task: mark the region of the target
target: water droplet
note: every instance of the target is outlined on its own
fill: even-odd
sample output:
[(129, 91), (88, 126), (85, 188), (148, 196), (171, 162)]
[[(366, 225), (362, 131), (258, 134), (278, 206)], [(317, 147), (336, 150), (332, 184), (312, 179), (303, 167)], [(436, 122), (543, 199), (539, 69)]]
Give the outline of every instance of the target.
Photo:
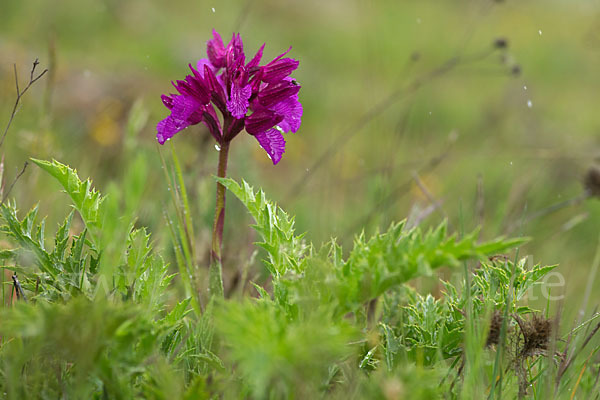
[(511, 167), (513, 164), (513, 162), (511, 160), (510, 163)]
[(532, 101), (530, 100), (527, 101), (527, 106), (528, 108), (532, 108)]
[(284, 133), (283, 129), (278, 125), (276, 125), (275, 128), (276, 129), (282, 134)]
[(221, 147), (217, 144), (214, 145), (214, 146), (217, 151), (220, 151), (221, 149)]
[(525, 84), (523, 87), (524, 90), (527, 90), (527, 86)]
[(538, 30), (539, 35), (541, 36), (542, 34), (542, 30)]
[(215, 13), (216, 12), (214, 7), (212, 7), (212, 12)]

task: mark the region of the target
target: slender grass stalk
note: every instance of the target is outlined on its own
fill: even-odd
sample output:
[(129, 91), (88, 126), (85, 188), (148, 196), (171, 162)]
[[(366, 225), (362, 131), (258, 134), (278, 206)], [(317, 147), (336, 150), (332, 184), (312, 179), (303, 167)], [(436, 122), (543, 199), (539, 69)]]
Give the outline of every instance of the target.
[[(165, 220), (169, 228), (173, 242), (175, 254), (180, 276), (186, 292), (186, 296), (191, 297), (191, 304), (198, 316), (202, 314), (199, 292), (194, 288), (193, 261), (193, 257), (190, 248), (192, 244), (189, 235), (191, 231), (191, 221), (189, 221), (190, 226), (186, 230), (184, 227), (185, 221), (181, 211), (176, 192), (177, 180), (169, 174), (167, 165), (161, 152), (159, 150), (159, 154), (165, 175), (165, 179), (168, 185), (172, 200), (175, 208), (177, 219), (176, 223), (172, 222), (165, 209)], [(181, 186), (180, 191), (186, 192), (185, 186)], [(182, 170), (176, 168), (176, 172), (180, 175)], [(183, 184), (183, 179), (179, 175), (179, 182)], [(176, 158), (174, 149), (172, 147), (172, 155)], [(190, 210), (186, 208), (187, 216)], [(178, 160), (174, 163), (178, 166)], [(185, 207), (189, 206), (184, 203)]]

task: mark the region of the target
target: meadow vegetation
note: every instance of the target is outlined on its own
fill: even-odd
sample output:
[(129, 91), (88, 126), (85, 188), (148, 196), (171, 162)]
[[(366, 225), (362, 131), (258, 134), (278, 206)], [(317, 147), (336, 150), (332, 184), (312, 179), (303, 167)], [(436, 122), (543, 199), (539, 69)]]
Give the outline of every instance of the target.
[[(0, 4), (0, 134), (0, 292), (0, 393), (2, 398), (96, 398), (409, 399), (600, 398), (600, 296), (595, 288), (600, 260), (600, 145), (595, 104), (600, 26), (588, 3), (494, 1), (448, 4), (427, 1), (323, 2), (232, 1), (165, 4), (156, 1), (66, 0), (58, 7), (42, 0), (10, 1)], [(195, 63), (205, 55), (213, 27), (229, 42), (230, 32), (242, 33), (247, 64), (264, 42), (264, 66), (292, 45), (293, 81), (274, 67), (212, 79)], [(188, 73), (214, 93), (223, 84), (225, 98), (208, 97), (222, 113), (211, 125), (194, 122), (163, 145), (161, 120), (178, 112), (171, 102), (188, 92), (168, 86)], [(273, 122), (286, 140), (285, 152), (261, 135), (280, 135), (258, 127), (260, 112), (274, 119), (283, 98), (302, 103), (302, 126), (280, 127), (299, 118), (296, 111)], [(244, 67), (244, 63), (208, 47), (212, 65)], [(232, 125), (242, 117), (251, 133), (224, 140)], [(231, 86), (254, 85), (241, 103), (235, 105)], [(230, 158), (226, 175), (221, 169), (224, 151)]]

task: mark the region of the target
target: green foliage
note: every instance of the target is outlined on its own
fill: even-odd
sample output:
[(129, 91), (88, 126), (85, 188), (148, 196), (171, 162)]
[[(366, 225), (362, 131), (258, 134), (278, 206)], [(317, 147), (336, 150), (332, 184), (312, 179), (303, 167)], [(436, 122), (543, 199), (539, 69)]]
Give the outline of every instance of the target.
[(319, 394), (329, 369), (334, 363), (352, 355), (354, 347), (348, 343), (353, 336), (351, 327), (338, 321), (332, 321), (329, 316), (315, 312), (306, 318), (291, 320), (269, 300), (262, 300), (258, 302), (227, 302), (220, 309), (216, 323), (217, 328), (222, 337), (227, 338), (228, 359), (239, 369), (241, 376), (248, 384), (253, 397), (258, 398), (288, 398), (295, 395), (301, 398), (310, 398)]
[[(17, 215), (16, 205), (9, 203), (0, 206), (0, 212), (5, 224), (1, 227), (0, 231), (13, 239), (20, 248), (33, 256), (33, 262), (40, 272), (35, 274), (26, 264), (19, 268), (27, 279), (22, 286), (35, 296), (40, 296), (49, 300), (61, 297), (66, 298), (82, 294), (89, 297), (93, 295), (94, 284), (96, 280), (95, 274), (97, 270), (99, 254), (86, 239), (87, 229), (83, 230), (79, 235), (69, 236), (73, 217), (73, 211), (69, 214), (57, 231), (54, 240), (54, 247), (51, 252), (47, 250), (45, 243), (45, 221), (35, 225), (38, 209), (36, 205), (21, 221)], [(12, 254), (16, 259), (17, 251), (13, 250)], [(27, 257), (23, 257), (23, 261), (28, 264)]]
[[(107, 211), (101, 206), (104, 199), (96, 190), (91, 188), (91, 180), (81, 181), (74, 170), (56, 161), (50, 162), (35, 160), (37, 164), (59, 181), (73, 202), (73, 206), (78, 212), (85, 224), (85, 228), (77, 235), (72, 234), (73, 228), (73, 211), (68, 215), (58, 229), (54, 237), (54, 247), (51, 252), (46, 248), (45, 220), (36, 225), (38, 206), (34, 207), (23, 219), (19, 219), (15, 204), (9, 203), (0, 206), (0, 213), (5, 223), (0, 229), (3, 233), (12, 238), (19, 247), (11, 252), (17, 259), (17, 267), (11, 267), (24, 273), (24, 288), (35, 296), (54, 301), (59, 297), (66, 298), (80, 294), (91, 299), (97, 295), (108, 296), (118, 292), (137, 303), (144, 302), (157, 311), (162, 307), (163, 297), (169, 282), (173, 276), (168, 274), (168, 267), (159, 256), (153, 253), (149, 242), (150, 238), (144, 229), (134, 229), (132, 224), (124, 229), (128, 236), (121, 248), (123, 253), (117, 259), (121, 263), (112, 275), (102, 274), (99, 268), (99, 263), (105, 252), (102, 245), (88, 239), (89, 227), (101, 229), (103, 220), (107, 218)], [(33, 254), (32, 262), (26, 255)], [(18, 249), (23, 257), (17, 258)]]
[(145, 229), (133, 229), (130, 233), (127, 242), (126, 262), (120, 268), (118, 274), (117, 287), (120, 292), (126, 294), (126, 298), (131, 298), (135, 303), (146, 302), (153, 310), (160, 311), (164, 303), (164, 297), (169, 283), (174, 276), (168, 273), (168, 265), (163, 262), (161, 258), (152, 253), (152, 248), (149, 242), (150, 238)]
[[(509, 395), (523, 394), (530, 382), (540, 394), (543, 381), (556, 379), (561, 394), (578, 381), (579, 390), (595, 391), (592, 374), (578, 375), (566, 366), (562, 383), (551, 362), (539, 358), (549, 348), (548, 321), (538, 316), (526, 303), (526, 296), (553, 268), (493, 256), (523, 243), (525, 239), (501, 239), (480, 243), (477, 231), (460, 237), (448, 233), (447, 223), (425, 231), (398, 223), (368, 239), (362, 232), (347, 255), (334, 239), (318, 248), (295, 233), (294, 220), (259, 191), (229, 179), (218, 179), (243, 203), (254, 218), (270, 279), (266, 284), (253, 283), (258, 298), (212, 300), (201, 311), (189, 293), (193, 288), (193, 235), (180, 167), (174, 171), (175, 204), (180, 206), (176, 223), (171, 223), (184, 297), (173, 284), (175, 276), (154, 249), (147, 229), (135, 227), (133, 206), (126, 206), (125, 224), (111, 224), (121, 199), (115, 194), (105, 200), (71, 169), (56, 162), (38, 162), (63, 184), (77, 212), (70, 212), (53, 236), (47, 237), (44, 220), (37, 222), (37, 205), (21, 219), (14, 202), (0, 206), (3, 224), (0, 230), (15, 246), (0, 253), (4, 268), (18, 272), (29, 303), (21, 302), (1, 312), (0, 389), (9, 398), (240, 398), (273, 399), (298, 398), (393, 398), (476, 397), (490, 388), (495, 373), (493, 358), (498, 357), (498, 370), (508, 371), (499, 386)], [(464, 268), (458, 279), (443, 283), (443, 296), (423, 295), (409, 285), (416, 278), (430, 276), (444, 266), (453, 271), (462, 264)], [(505, 327), (512, 341), (501, 336), (485, 346), (495, 321), (507, 317)], [(109, 232), (123, 241), (115, 244), (88, 239), (93, 228), (101, 239)], [(584, 329), (577, 328), (573, 342), (585, 347)], [(584, 372), (587, 361), (576, 355), (572, 364)], [(494, 356), (494, 351), (508, 345), (507, 357)], [(545, 336), (540, 339), (539, 327), (546, 327)], [(79, 215), (85, 226), (77, 225)]]
[[(1, 316), (3, 323), (0, 330), (3, 337), (11, 337), (2, 346), (0, 370), (2, 377), (0, 386), (8, 398), (92, 398), (100, 396), (125, 399), (137, 396), (143, 397), (150, 382), (156, 386), (161, 380), (160, 369), (144, 368), (144, 364), (157, 363), (166, 357), (157, 350), (166, 332), (166, 320), (156, 322), (151, 319), (152, 313), (143, 312), (142, 308), (129, 303), (115, 304), (103, 301), (91, 301), (78, 296), (65, 304), (39, 302), (35, 305), (23, 304), (4, 311)], [(172, 389), (161, 384), (160, 390), (165, 392)]]
[[(294, 308), (292, 297), (303, 298), (302, 294), (291, 295), (290, 291), (303, 285), (304, 278), (323, 282), (326, 287), (317, 293), (331, 293), (322, 300), (327, 303), (337, 302), (339, 315), (358, 311), (370, 301), (377, 298), (390, 289), (420, 276), (430, 276), (434, 270), (443, 266), (454, 267), (462, 260), (484, 257), (520, 245), (525, 239), (504, 240), (500, 239), (477, 245), (477, 231), (458, 239), (453, 235), (447, 235), (447, 223), (443, 223), (436, 229), (423, 234), (419, 228), (405, 229), (405, 222), (393, 224), (387, 232), (375, 235), (367, 240), (363, 234), (357, 237), (350, 255), (344, 261), (342, 248), (333, 241), (318, 251), (302, 242), (302, 235), (295, 236), (294, 220), (282, 210), (267, 199), (262, 191), (255, 192), (245, 181), (240, 185), (230, 179), (215, 178), (242, 201), (256, 222), (254, 228), (264, 240), (258, 245), (266, 250), (269, 257), (265, 264), (273, 276), (274, 293), (278, 302), (290, 309)], [(319, 280), (311, 275), (316, 273), (320, 275)]]
[[(494, 259), (480, 263), (470, 277), (470, 292), (467, 296), (464, 279), (460, 281), (459, 289), (450, 282), (443, 282), (445, 289), (442, 297), (437, 299), (430, 295), (423, 296), (409, 286), (387, 293), (384, 299), (384, 310), (380, 328), (385, 341), (385, 358), (389, 369), (393, 368), (398, 359), (420, 360), (423, 364), (431, 366), (439, 361), (460, 355), (463, 351), (463, 342), (467, 320), (466, 313), (471, 311), (471, 319), (486, 321), (489, 314), (494, 311), (522, 314), (534, 312), (530, 308), (521, 304), (524, 295), (531, 290), (554, 266), (543, 267), (539, 265), (527, 268), (527, 257), (515, 263), (508, 260)], [(511, 275), (513, 289), (511, 294)]]
[(379, 234), (366, 241), (362, 233), (357, 239), (348, 259), (342, 266), (340, 271), (345, 286), (353, 290), (346, 302), (360, 304), (380, 296), (390, 289), (420, 276), (431, 276), (434, 270), (444, 266), (457, 267), (460, 261), (470, 259), (483, 259), (486, 255), (493, 254), (520, 245), (526, 239), (520, 239), (505, 241), (501, 239), (477, 245), (477, 230), (459, 240), (453, 235), (447, 235), (447, 223), (443, 223), (434, 230), (430, 230), (423, 234), (418, 227), (406, 230), (403, 222), (391, 226), (387, 232)]
[[(530, 268), (527, 266), (528, 258), (523, 258), (514, 263), (509, 260), (493, 259), (492, 261), (483, 263), (474, 271), (473, 278), (472, 292), (471, 296), (473, 300), (475, 309), (480, 309), (483, 305), (482, 299), (491, 300), (497, 308), (508, 304), (510, 313), (517, 311), (517, 304), (539, 281), (556, 267), (556, 265), (548, 266), (534, 265)], [(453, 290), (450, 284), (446, 284), (447, 290)], [(514, 295), (510, 297), (511, 285)]]
[[(102, 274), (98, 267), (104, 248), (87, 239), (88, 225), (100, 230), (109, 211), (102, 207), (102, 196), (90, 187), (90, 180), (82, 182), (71, 169), (55, 161), (51, 163), (38, 162), (62, 183), (86, 225), (79, 234), (75, 234), (74, 212), (69, 213), (54, 235), (52, 251), (47, 248), (44, 221), (36, 225), (37, 205), (20, 220), (15, 204), (2, 204), (0, 211), (4, 224), (0, 231), (12, 240), (17, 248), (1, 252), (3, 261), (14, 261), (14, 265), (4, 267), (17, 272), (27, 296), (33, 303), (5, 310), (1, 334), (12, 339), (1, 348), (3, 383), (17, 378), (21, 370), (27, 371), (27, 379), (20, 379), (18, 385), (10, 385), (9, 398), (31, 398), (34, 394), (44, 397), (96, 397), (100, 395), (117, 398), (146, 397), (143, 393), (184, 393), (185, 382), (169, 366), (169, 361), (190, 371), (206, 370), (207, 360), (218, 363), (220, 359), (210, 353), (212, 328), (191, 326), (187, 321), (190, 298), (177, 303), (169, 313), (165, 312), (168, 286), (174, 275), (168, 273), (168, 265), (153, 251), (149, 235), (144, 228), (135, 229), (132, 224), (126, 225), (127, 239), (120, 247), (123, 251), (113, 275)], [(191, 363), (181, 357), (182, 347), (196, 346), (195, 351), (204, 358)], [(202, 385), (196, 383), (196, 390), (190, 393), (202, 393)], [(142, 367), (153, 359), (152, 368)], [(49, 379), (46, 371), (57, 371)]]
[(79, 213), (87, 228), (93, 232), (93, 234), (97, 234), (101, 227), (102, 219), (100, 208), (104, 199), (92, 186), (91, 180), (81, 181), (78, 176), (76, 171), (65, 165), (55, 160), (51, 162), (42, 160), (32, 159), (33, 162), (52, 176), (59, 182), (71, 199), (74, 207)]
[(173, 166), (168, 166), (161, 152), (160, 155), (163, 168), (171, 197), (172, 202), (176, 212), (176, 217), (175, 222), (171, 220), (170, 216), (164, 211), (166, 222), (168, 226), (175, 254), (175, 259), (186, 293), (186, 295), (192, 299), (192, 305), (197, 314), (200, 314), (200, 301), (198, 293), (200, 291), (198, 282), (194, 282), (194, 272), (197, 272), (195, 261), (194, 248), (193, 243), (195, 243), (191, 213), (185, 185), (179, 161), (173, 146), (171, 154), (172, 154)]
[(280, 208), (268, 200), (262, 190), (255, 193), (245, 180), (241, 185), (231, 179), (215, 177), (215, 179), (235, 195), (245, 206), (257, 223), (253, 227), (261, 236), (264, 240), (256, 244), (266, 250), (269, 258), (265, 264), (272, 275), (277, 278), (289, 271), (300, 272), (300, 261), (306, 252), (307, 247), (302, 241), (302, 235), (295, 236), (294, 219), (290, 217)]

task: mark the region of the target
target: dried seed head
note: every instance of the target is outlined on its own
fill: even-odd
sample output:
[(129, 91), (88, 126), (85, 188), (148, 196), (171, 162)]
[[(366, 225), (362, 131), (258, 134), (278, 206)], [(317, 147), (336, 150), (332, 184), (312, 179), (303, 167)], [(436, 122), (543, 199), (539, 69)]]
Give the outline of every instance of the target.
[(590, 197), (596, 197), (600, 198), (600, 166), (592, 166), (587, 170), (584, 180), (584, 186), (587, 193)]
[(525, 321), (520, 325), (524, 340), (523, 347), (520, 354), (524, 356), (532, 355), (538, 351), (547, 349), (551, 334), (552, 328), (552, 321), (536, 314), (528, 321)]
[(489, 347), (493, 345), (497, 345), (499, 342), (501, 330), (503, 319), (503, 317), (500, 311), (496, 310), (492, 316), (490, 323), (490, 328), (487, 339), (486, 343), (486, 347)]

